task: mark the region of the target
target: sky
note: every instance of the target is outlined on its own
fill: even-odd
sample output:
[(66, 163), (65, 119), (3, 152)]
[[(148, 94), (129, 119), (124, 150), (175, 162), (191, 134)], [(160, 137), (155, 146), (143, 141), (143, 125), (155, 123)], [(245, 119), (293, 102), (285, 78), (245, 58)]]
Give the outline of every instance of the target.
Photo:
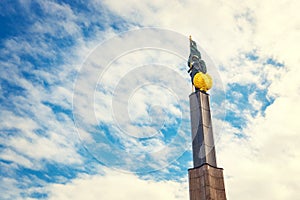
[(223, 167), (227, 199), (258, 199), (299, 199), (300, 183), (300, 125), (298, 121), (300, 112), (299, 102), (300, 96), (300, 63), (299, 48), (300, 30), (299, 1), (293, 0), (264, 1), (216, 0), (182, 0), (168, 1), (164, 0), (124, 1), (109, 0), (66, 1), (42, 0), (38, 1), (24, 0), (3, 0), (0, 6), (0, 199), (53, 199), (122, 200), (137, 199), (188, 200), (188, 169), (193, 167), (192, 158), (189, 107), (189, 95), (192, 89), (186, 63), (189, 55), (189, 34), (196, 41), (214, 85), (210, 92), (212, 119), (218, 167)]

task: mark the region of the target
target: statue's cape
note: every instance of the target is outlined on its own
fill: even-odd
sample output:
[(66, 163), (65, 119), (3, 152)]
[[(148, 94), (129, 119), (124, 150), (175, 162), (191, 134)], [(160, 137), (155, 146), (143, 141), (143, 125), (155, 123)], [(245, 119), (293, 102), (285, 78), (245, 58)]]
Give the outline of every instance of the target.
[[(205, 74), (207, 70), (206, 68), (206, 64), (205, 64), (204, 60), (201, 59), (201, 54), (199, 50), (198, 51), (196, 42), (191, 39), (190, 40), (190, 53), (188, 61), (188, 67), (190, 68), (192, 67), (191, 64), (193, 65), (193, 69), (189, 70), (190, 71), (188, 72), (193, 71), (195, 72), (191, 74), (194, 74), (199, 71)], [(195, 55), (197, 59), (193, 60), (193, 58)]]

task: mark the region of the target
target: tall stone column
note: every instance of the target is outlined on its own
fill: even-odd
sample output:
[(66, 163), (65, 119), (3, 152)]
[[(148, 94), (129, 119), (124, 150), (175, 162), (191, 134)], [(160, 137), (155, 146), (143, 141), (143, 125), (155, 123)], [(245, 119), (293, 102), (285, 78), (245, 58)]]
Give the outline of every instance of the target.
[(192, 137), (193, 159), (194, 168), (189, 169), (189, 184), (190, 200), (226, 200), (225, 188), (224, 184), (223, 173), (223, 169), (217, 167), (216, 157), (213, 134), (209, 99), (209, 95), (206, 93), (198, 90), (190, 95), (190, 103), (191, 123)]

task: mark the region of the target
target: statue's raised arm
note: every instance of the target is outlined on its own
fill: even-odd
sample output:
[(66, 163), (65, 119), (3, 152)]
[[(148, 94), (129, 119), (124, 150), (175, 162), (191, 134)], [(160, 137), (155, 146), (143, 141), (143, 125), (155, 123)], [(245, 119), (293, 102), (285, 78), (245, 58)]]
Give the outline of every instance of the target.
[(190, 74), (191, 78), (191, 80), (196, 89), (196, 90), (200, 90), (205, 92), (209, 90), (212, 86), (212, 81), (211, 77), (207, 74), (207, 70), (205, 62), (201, 58), (201, 54), (199, 50), (197, 49), (197, 45), (195, 41), (192, 40), (191, 36), (189, 37), (190, 43), (190, 53), (188, 61), (188, 63), (187, 63), (189, 68), (188, 73)]

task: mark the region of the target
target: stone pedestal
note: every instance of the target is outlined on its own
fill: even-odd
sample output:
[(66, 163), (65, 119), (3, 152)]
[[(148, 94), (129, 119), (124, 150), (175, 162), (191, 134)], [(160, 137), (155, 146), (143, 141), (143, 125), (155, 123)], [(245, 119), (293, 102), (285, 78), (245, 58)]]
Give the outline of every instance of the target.
[(203, 164), (202, 166), (190, 169), (189, 170), (189, 186), (190, 200), (226, 200), (225, 188), (224, 183), (223, 174), (223, 170), (224, 169), (211, 166), (208, 164)]

